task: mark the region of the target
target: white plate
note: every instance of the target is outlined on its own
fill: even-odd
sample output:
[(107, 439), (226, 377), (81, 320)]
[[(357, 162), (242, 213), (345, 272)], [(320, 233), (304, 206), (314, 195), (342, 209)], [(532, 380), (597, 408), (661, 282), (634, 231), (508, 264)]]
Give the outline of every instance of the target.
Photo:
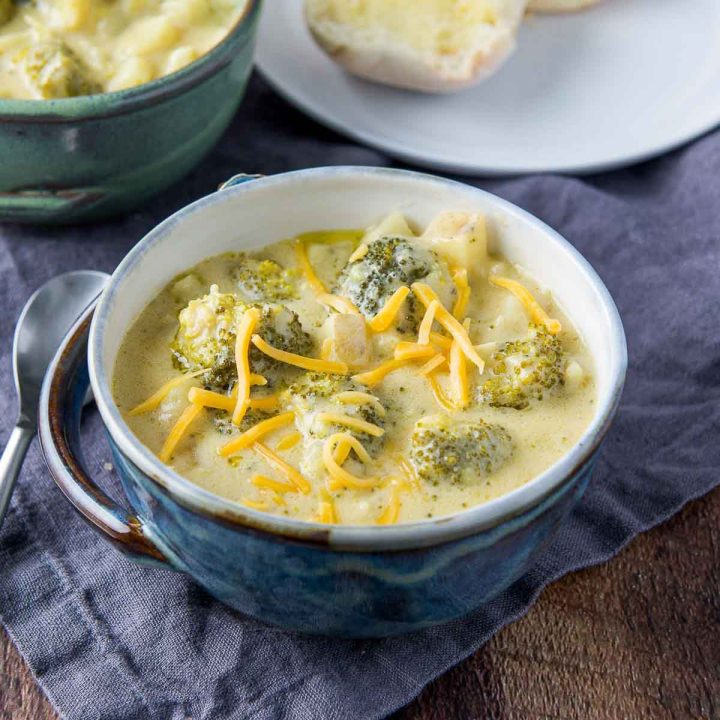
[(270, 0), (265, 3), (256, 62), (263, 74), (284, 97), (326, 125), (404, 160), (447, 171), (498, 175), (540, 171), (589, 172), (625, 165), (662, 153), (720, 124), (720, 0), (609, 0), (590, 10), (565, 16), (532, 16), (525, 21), (518, 36), (518, 50), (497, 74), (481, 85), (455, 95), (433, 96), (401, 91), (365, 82), (346, 75), (315, 46), (303, 22), (301, 0)]

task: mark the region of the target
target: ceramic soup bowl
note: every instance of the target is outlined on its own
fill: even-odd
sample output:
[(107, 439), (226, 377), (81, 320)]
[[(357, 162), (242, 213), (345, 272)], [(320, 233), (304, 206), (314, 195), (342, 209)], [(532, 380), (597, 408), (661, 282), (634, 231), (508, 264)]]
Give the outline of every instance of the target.
[(248, 0), (246, 11), (219, 45), (180, 71), (127, 90), (71, 98), (47, 100), (0, 99), (0, 221), (54, 223), (85, 221), (116, 214), (134, 207), (188, 173), (214, 145), (231, 120), (241, 100), (252, 68), (254, 44), (261, 0)]
[[(217, 192), (186, 207), (155, 228), (123, 259), (94, 311), (89, 309), (70, 333), (47, 375), (41, 402), (41, 440), (50, 471), (70, 502), (111, 542), (135, 559), (185, 572), (217, 598), (244, 613), (285, 629), (342, 636), (387, 636), (434, 625), (468, 613), (494, 597), (525, 572), (585, 490), (598, 451), (618, 405), (626, 368), (626, 346), (622, 325), (612, 298), (592, 268), (566, 240), (528, 213), (492, 195), (466, 185), (426, 175), (387, 169), (343, 167), (312, 169), (263, 178), (239, 175)], [(210, 255), (258, 247), (303, 232), (326, 228), (367, 226), (390, 211), (400, 210), (421, 226), (446, 209), (478, 211), (486, 214), (496, 245), (508, 259), (531, 269), (534, 276), (552, 291), (585, 340), (596, 363), (597, 410), (590, 426), (576, 445), (554, 465), (525, 485), (502, 497), (451, 516), (392, 526), (331, 526), (265, 514), (206, 492), (166, 467), (131, 432), (114, 403), (111, 388), (114, 361), (125, 331), (145, 306), (172, 278)], [(79, 418), (89, 380), (104, 423), (130, 509), (115, 504), (96, 484), (81, 462)]]

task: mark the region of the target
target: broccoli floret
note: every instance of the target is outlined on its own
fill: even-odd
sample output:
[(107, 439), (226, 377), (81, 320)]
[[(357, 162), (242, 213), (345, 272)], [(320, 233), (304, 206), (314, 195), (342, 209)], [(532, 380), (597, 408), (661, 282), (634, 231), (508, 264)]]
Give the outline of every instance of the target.
[(494, 407), (506, 407), (520, 410), (529, 406), (531, 400), (542, 400), (546, 392), (564, 384), (565, 359), (561, 342), (556, 336), (550, 334), (543, 326), (530, 324), (527, 339), (503, 343), (492, 356), (489, 365), (492, 376), (478, 387), (478, 401), (486, 403)]
[[(373, 317), (400, 286), (420, 281), (432, 287), (444, 304), (451, 305), (456, 295), (456, 290), (446, 264), (436, 253), (416, 241), (403, 237), (384, 236), (370, 243), (366, 255), (359, 260), (348, 264), (339, 277), (336, 292), (351, 299), (367, 319)], [(411, 294), (405, 302), (405, 317), (400, 319), (397, 329), (403, 332), (415, 332), (424, 308)]]
[(16, 9), (16, 5), (14, 0), (0, 0), (0, 26), (5, 24), (10, 21), (13, 17), (15, 13)]
[(233, 272), (233, 278), (244, 297), (251, 301), (259, 301), (277, 303), (292, 299), (297, 296), (293, 278), (293, 271), (286, 270), (278, 263), (270, 259), (260, 260), (252, 258), (242, 253), (237, 256), (237, 266)]
[[(232, 293), (220, 293), (218, 287), (213, 284), (209, 294), (191, 301), (179, 314), (179, 327), (171, 347), (174, 363), (179, 369), (188, 372), (209, 368), (203, 379), (207, 387), (223, 391), (230, 390), (238, 378), (235, 357), (236, 327), (240, 317), (251, 306), (239, 301)], [(312, 339), (303, 329), (296, 313), (284, 307), (273, 305), (258, 306), (262, 312), (257, 332), (266, 342), (282, 350), (307, 355), (312, 352)], [(267, 356), (251, 345), (249, 356), (251, 371), (265, 376), (271, 385), (285, 372), (291, 372), (292, 368)]]
[(420, 478), (431, 483), (448, 482), (471, 482), (481, 476), (489, 475), (505, 463), (514, 451), (511, 435), (500, 425), (488, 423), (482, 419), (472, 420), (453, 420), (447, 415), (425, 417), (416, 422), (411, 439), (410, 460)]
[(71, 49), (61, 42), (49, 42), (36, 45), (28, 51), (22, 62), (22, 69), (28, 81), (44, 99), (63, 98), (92, 94), (101, 91), (101, 86), (92, 77), (89, 70)]
[(270, 414), (260, 410), (255, 409), (251, 409), (246, 412), (241, 421), (237, 426), (232, 422), (231, 413), (217, 409), (207, 409), (211, 417), (211, 421), (216, 431), (225, 435), (232, 435), (238, 432), (242, 433), (261, 421), (267, 419)]

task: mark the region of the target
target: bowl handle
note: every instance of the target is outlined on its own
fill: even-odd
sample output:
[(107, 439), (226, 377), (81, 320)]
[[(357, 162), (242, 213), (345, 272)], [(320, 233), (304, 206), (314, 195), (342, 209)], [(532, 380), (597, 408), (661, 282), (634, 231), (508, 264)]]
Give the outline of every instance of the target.
[(91, 207), (104, 199), (105, 193), (98, 189), (47, 189), (41, 188), (0, 192), (0, 221), (13, 222), (51, 222), (63, 219), (81, 209)]
[(85, 470), (80, 447), (80, 424), (82, 409), (89, 383), (87, 356), (89, 328), (96, 303), (93, 303), (80, 317), (63, 341), (45, 376), (39, 407), (39, 432), (42, 449), (49, 470), (60, 489), (72, 504), (90, 524), (124, 553), (145, 564), (160, 565), (169, 569), (167, 558), (147, 534), (142, 521), (115, 502), (100, 488)]
[(241, 173), (233, 176), (218, 186), (218, 190), (222, 190), (265, 177), (263, 174), (249, 174)]

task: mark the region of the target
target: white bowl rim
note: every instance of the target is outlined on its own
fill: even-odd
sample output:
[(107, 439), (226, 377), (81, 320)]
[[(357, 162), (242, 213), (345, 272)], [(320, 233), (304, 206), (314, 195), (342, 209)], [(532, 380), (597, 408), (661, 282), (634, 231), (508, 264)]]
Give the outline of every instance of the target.
[[(403, 550), (431, 546), (468, 536), (496, 526), (535, 507), (573, 477), (590, 459), (606, 434), (619, 403), (627, 366), (627, 346), (622, 322), (612, 297), (597, 273), (579, 251), (553, 229), (525, 210), (488, 192), (464, 183), (419, 172), (389, 168), (357, 166), (334, 166), (297, 170), (260, 178), (207, 195), (177, 211), (150, 231), (128, 253), (113, 273), (94, 314), (89, 337), (88, 358), (91, 386), (105, 427), (120, 450), (147, 476), (159, 484), (171, 497), (182, 505), (216, 520), (266, 532), (292, 540), (307, 540), (325, 543), (332, 549), (371, 551)], [(532, 225), (569, 254), (586, 282), (590, 284), (601, 300), (610, 324), (611, 352), (610, 382), (604, 396), (598, 397), (596, 417), (577, 443), (553, 465), (524, 485), (502, 496), (454, 514), (425, 520), (386, 526), (352, 525), (328, 525), (260, 512), (202, 489), (161, 462), (133, 433), (116, 407), (103, 361), (104, 333), (108, 315), (116, 300), (121, 282), (137, 265), (146, 252), (170, 237), (174, 228), (189, 216), (211, 205), (225, 202), (228, 197), (251, 192), (255, 188), (286, 184), (292, 181), (316, 178), (345, 179), (364, 175), (374, 177), (403, 177), (473, 192), (506, 214)]]

